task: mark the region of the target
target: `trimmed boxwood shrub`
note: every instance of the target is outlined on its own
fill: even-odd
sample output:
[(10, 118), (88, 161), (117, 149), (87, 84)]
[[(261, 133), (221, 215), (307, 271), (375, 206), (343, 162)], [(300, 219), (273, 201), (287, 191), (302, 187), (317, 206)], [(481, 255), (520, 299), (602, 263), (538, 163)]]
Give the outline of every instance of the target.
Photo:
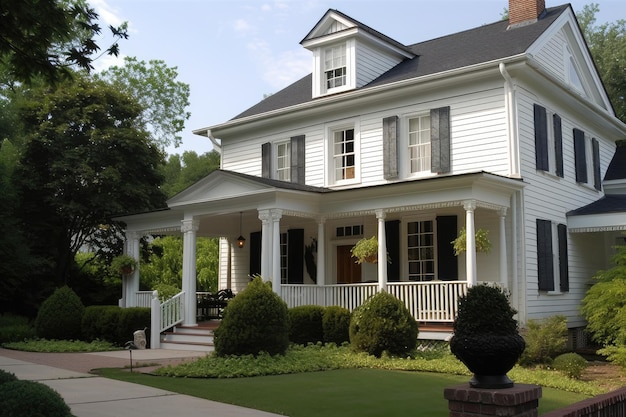
[(575, 379), (579, 379), (585, 369), (588, 365), (587, 360), (580, 355), (572, 352), (573, 353), (565, 353), (558, 356), (554, 359), (553, 363), (553, 367), (557, 370), (563, 373), (569, 377)]
[(288, 313), (290, 326), (289, 337), (290, 342), (296, 344), (305, 345), (309, 343), (323, 342), (323, 335), (322, 320), (324, 308), (316, 305), (306, 305), (289, 308)]
[(0, 385), (1, 385), (8, 382), (17, 381), (18, 379), (14, 374), (0, 369)]
[(404, 355), (415, 349), (417, 343), (418, 327), (417, 323), (409, 311), (402, 302), (392, 295), (383, 291), (378, 293), (371, 297), (360, 306), (354, 310), (350, 323), (350, 343), (355, 350), (364, 352), (379, 357), (385, 352), (394, 355)]
[(38, 312), (34, 325), (36, 333), (38, 337), (48, 339), (71, 340), (80, 339), (81, 335), (81, 322), (85, 307), (75, 292), (66, 285), (55, 290), (54, 293), (43, 302)]
[(90, 306), (86, 307), (81, 324), (82, 334), (83, 340), (90, 342), (97, 339), (117, 343), (119, 336), (119, 321), (121, 310), (120, 306), (104, 305)]
[(244, 355), (249, 354), (256, 355), (263, 351), (271, 355), (286, 353), (289, 343), (288, 309), (286, 304), (271, 288), (268, 283), (264, 283), (261, 277), (256, 277), (248, 284), (247, 288), (230, 301), (224, 311), (222, 322), (215, 332), (215, 351), (218, 356), (233, 355)]
[(322, 320), (323, 336), (324, 343), (333, 343), (340, 345), (345, 342), (349, 342), (349, 331), (351, 314), (349, 310), (343, 307), (337, 306), (329, 306), (324, 309)]
[(69, 407), (58, 393), (46, 385), (38, 382), (23, 380), (18, 380), (2, 384), (2, 389), (0, 389), (0, 405), (1, 403), (0, 414), (1, 417), (39, 417), (43, 416), (50, 417), (72, 417), (71, 411)]
[(133, 340), (134, 331), (146, 329), (146, 339), (149, 344), (150, 338), (151, 310), (147, 307), (133, 307), (131, 308), (120, 308), (120, 312), (118, 328), (118, 338), (116, 342), (119, 346), (124, 346), (127, 341)]

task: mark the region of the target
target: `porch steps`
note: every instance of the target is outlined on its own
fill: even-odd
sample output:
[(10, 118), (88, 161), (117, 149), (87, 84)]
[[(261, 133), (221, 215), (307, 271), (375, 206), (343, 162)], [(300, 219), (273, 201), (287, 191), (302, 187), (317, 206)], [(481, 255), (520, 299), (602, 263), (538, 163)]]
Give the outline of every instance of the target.
[(452, 337), (453, 331), (453, 327), (451, 323), (443, 323), (423, 322), (419, 322), (418, 325), (419, 332), (418, 337), (419, 340), (431, 340), (448, 341)]
[(219, 322), (206, 322), (198, 323), (198, 326), (175, 326), (172, 331), (164, 332), (161, 336), (161, 348), (164, 349), (213, 352), (214, 348), (213, 337), (214, 339), (213, 331), (219, 326)]

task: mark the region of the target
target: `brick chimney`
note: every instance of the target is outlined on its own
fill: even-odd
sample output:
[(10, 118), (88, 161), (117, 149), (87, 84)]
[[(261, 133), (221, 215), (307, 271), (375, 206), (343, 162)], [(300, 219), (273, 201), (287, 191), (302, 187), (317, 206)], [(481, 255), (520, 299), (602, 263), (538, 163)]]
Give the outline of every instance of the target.
[(543, 12), (545, 11), (545, 0), (509, 0), (509, 27), (515, 27), (535, 23)]

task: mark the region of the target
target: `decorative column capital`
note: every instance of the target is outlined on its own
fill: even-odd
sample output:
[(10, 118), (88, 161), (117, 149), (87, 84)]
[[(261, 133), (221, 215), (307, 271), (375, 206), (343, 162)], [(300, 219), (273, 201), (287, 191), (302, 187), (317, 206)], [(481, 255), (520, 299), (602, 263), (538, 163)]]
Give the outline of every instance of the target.
[(197, 232), (199, 228), (199, 221), (194, 219), (190, 219), (192, 220), (182, 220), (181, 223), (181, 232), (184, 233), (193, 232)]
[(498, 213), (501, 218), (502, 218), (506, 217), (507, 213), (507, 208), (505, 207), (503, 207), (499, 209)]
[(463, 208), (467, 211), (473, 211), (476, 209), (477, 205), (476, 200), (465, 200), (463, 203)]
[(258, 216), (259, 220), (261, 220), (263, 224), (267, 224), (272, 218), (271, 210), (264, 209), (266, 210), (259, 210), (258, 212)]
[(270, 214), (273, 221), (277, 221), (281, 219), (283, 215), (283, 210), (279, 209), (273, 209), (271, 210), (270, 211), (271, 214)]
[(386, 217), (386, 211), (382, 209), (377, 209), (376, 211), (375, 209), (376, 218), (379, 220), (384, 220)]
[(126, 234), (126, 239), (129, 240), (136, 240), (141, 238), (141, 234), (139, 232), (133, 231), (127, 231)]

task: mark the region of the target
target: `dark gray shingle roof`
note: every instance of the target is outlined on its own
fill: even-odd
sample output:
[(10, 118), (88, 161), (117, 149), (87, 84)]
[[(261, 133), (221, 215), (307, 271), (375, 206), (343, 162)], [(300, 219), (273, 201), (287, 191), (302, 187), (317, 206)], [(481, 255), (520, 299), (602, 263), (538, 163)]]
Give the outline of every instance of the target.
[(606, 195), (606, 196), (592, 203), (575, 210), (568, 212), (567, 216), (587, 215), (611, 213), (622, 212), (626, 212), (626, 195)]
[(626, 143), (619, 141), (617, 145), (614, 155), (607, 169), (604, 179), (606, 181), (611, 180), (615, 180), (626, 179)]
[[(535, 23), (508, 30), (508, 21), (501, 21), (454, 34), (415, 44), (406, 47), (417, 56), (402, 62), (362, 88), (363, 89), (460, 68), (481, 63), (502, 59), (524, 53), (540, 35), (570, 6), (568, 4), (547, 9), (545, 14)], [(272, 95), (236, 116), (233, 120), (256, 115), (312, 101), (312, 76), (308, 75), (280, 91)]]

